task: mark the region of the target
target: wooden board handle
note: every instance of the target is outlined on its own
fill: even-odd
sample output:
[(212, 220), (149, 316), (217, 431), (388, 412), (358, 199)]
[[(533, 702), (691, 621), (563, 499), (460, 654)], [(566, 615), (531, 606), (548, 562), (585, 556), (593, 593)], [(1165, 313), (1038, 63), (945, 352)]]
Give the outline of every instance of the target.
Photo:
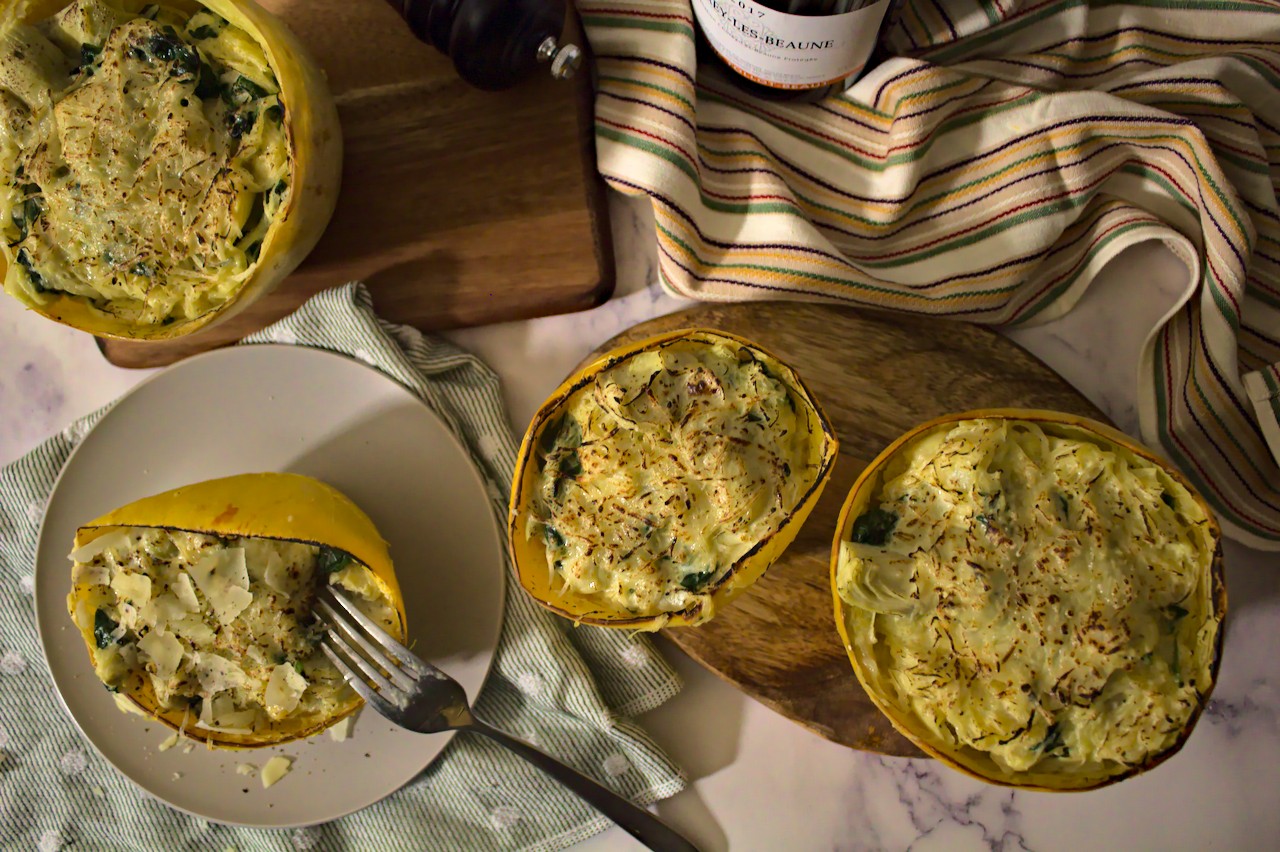
[(565, 26), (566, 9), (564, 0), (388, 0), (419, 39), (432, 45), (451, 58), (459, 75), (470, 84), (484, 90), (502, 90), (531, 77), (543, 67), (548, 67), (554, 77), (563, 79), (574, 75), (581, 60), (581, 52), (575, 45), (558, 43)]

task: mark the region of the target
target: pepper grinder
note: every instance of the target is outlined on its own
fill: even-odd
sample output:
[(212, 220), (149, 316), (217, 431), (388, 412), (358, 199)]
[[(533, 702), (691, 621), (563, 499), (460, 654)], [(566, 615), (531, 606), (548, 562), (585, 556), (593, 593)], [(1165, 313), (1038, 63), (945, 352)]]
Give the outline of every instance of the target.
[(388, 0), (419, 39), (432, 45), (452, 59), (455, 68), (463, 80), (482, 90), (506, 89), (531, 76), (542, 66), (547, 66), (552, 76), (558, 79), (568, 79), (578, 70), (582, 56), (580, 49), (572, 44), (560, 44), (559, 39), (565, 25), (566, 11), (565, 0)]

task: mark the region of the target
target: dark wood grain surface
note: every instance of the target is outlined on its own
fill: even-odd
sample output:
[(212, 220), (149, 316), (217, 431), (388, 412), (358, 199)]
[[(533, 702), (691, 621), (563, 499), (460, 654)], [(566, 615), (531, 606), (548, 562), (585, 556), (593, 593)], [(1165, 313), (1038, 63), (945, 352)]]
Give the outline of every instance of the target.
[(665, 635), (685, 653), (750, 696), (825, 737), (848, 746), (894, 755), (921, 755), (912, 744), (895, 731), (862, 691), (836, 633), (829, 581), (829, 558), (839, 510), (858, 474), (887, 444), (914, 425), (942, 414), (978, 408), (1010, 406), (1055, 409), (1106, 420), (1093, 405), (1029, 353), (995, 333), (970, 324), (930, 318), (915, 318), (796, 303), (750, 303), (725, 306), (703, 306), (638, 325), (605, 344), (600, 351), (675, 328), (698, 326), (730, 331), (754, 341), (796, 368), (836, 427), (841, 446), (833, 476), (797, 539), (767, 574), (706, 626), (665, 630)]
[[(237, 339), (285, 315), (317, 291), (355, 279), (367, 281), (380, 316), (426, 329), (466, 326), (584, 309), (605, 300), (612, 291), (614, 271), (603, 186), (595, 172), (589, 75), (585, 69), (572, 81), (554, 81), (548, 74), (504, 92), (481, 92), (459, 81), (448, 58), (416, 40), (385, 0), (258, 0), (281, 17), (310, 50), (327, 76), (339, 108), (345, 147), (343, 182), (337, 210), (321, 242), (300, 268), (275, 291), (223, 325), (168, 343), (101, 342), (105, 357), (120, 366), (155, 367)], [(569, 38), (586, 48), (575, 25)]]

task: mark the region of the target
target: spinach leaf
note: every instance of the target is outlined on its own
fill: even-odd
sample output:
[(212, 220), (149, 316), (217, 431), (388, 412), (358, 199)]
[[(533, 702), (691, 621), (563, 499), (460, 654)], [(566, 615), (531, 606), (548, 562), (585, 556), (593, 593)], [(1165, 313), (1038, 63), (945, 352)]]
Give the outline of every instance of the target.
[(278, 102), (269, 107), (264, 111), (264, 115), (278, 126), (282, 123), (284, 116), (284, 107)]
[(33, 224), (40, 217), (44, 211), (44, 204), (40, 197), (31, 197), (24, 202), (23, 209), (26, 222), (29, 225)]
[(853, 542), (877, 546), (883, 546), (887, 541), (898, 520), (897, 515), (881, 508), (875, 508), (857, 517), (853, 524), (851, 537)]
[(262, 99), (269, 94), (266, 90), (249, 78), (240, 74), (235, 81), (224, 89), (222, 93), (223, 100), (229, 105), (237, 106), (245, 104), (252, 100)]
[(213, 26), (205, 24), (198, 27), (190, 31), (191, 38), (198, 40), (203, 40), (217, 37), (218, 31)]
[(171, 76), (181, 79), (195, 78), (199, 75), (201, 64), (199, 56), (192, 48), (183, 45), (180, 51), (176, 51), (173, 67), (171, 71)]
[(351, 555), (343, 551), (321, 544), (317, 558), (317, 570), (323, 574), (327, 575), (335, 573), (345, 568), (354, 561)]
[(114, 631), (118, 629), (118, 622), (111, 619), (104, 609), (99, 608), (95, 613), (94, 624), (94, 636), (96, 646), (100, 649), (104, 649), (116, 642), (113, 636)]
[(558, 500), (562, 495), (566, 481), (574, 480), (584, 471), (576, 448), (556, 457), (555, 482), (553, 488), (553, 496)]
[(230, 114), (227, 118), (228, 133), (232, 139), (239, 139), (251, 131), (256, 121), (256, 113), (252, 111), (244, 111)]
[(45, 281), (42, 275), (34, 270), (32, 262), (27, 250), (24, 248), (20, 249), (15, 259), (20, 266), (25, 270), (35, 290), (39, 293), (43, 293), (48, 292), (50, 288), (45, 285)]
[(255, 100), (267, 97), (268, 93), (265, 89), (246, 76), (240, 75), (231, 88), (237, 91), (242, 92), (249, 98)]
[(573, 449), (560, 459), (558, 468), (560, 475), (571, 478), (575, 478), (583, 472), (583, 468), (577, 450)]
[(1044, 755), (1049, 755), (1063, 745), (1061, 730), (1058, 722), (1053, 722), (1048, 729), (1045, 738), (1038, 744), (1031, 749), (1034, 751), (1039, 751)]
[(219, 94), (221, 90), (221, 85), (218, 73), (208, 62), (201, 62), (197, 84), (193, 93), (202, 100), (207, 100)]
[(153, 36), (148, 41), (147, 46), (152, 55), (163, 61), (172, 61), (181, 42), (175, 45), (176, 34), (173, 33), (171, 28), (166, 27), (164, 31)]
[(692, 572), (684, 575), (680, 580), (680, 585), (685, 589), (692, 592), (701, 591), (714, 576), (714, 570), (706, 570), (708, 571)]
[(146, 263), (141, 261), (139, 261), (132, 266), (130, 270), (132, 274), (144, 277), (151, 277), (155, 274), (153, 268)]
[(566, 414), (551, 421), (541, 434), (538, 444), (538, 448), (543, 455), (549, 455), (557, 446), (561, 446), (573, 448), (581, 445), (582, 438), (581, 427), (572, 416)]
[(80, 51), (80, 67), (93, 66), (97, 62), (102, 50), (102, 46), (89, 43), (82, 43)]
[[(41, 198), (37, 195), (29, 197), (12, 211), (11, 218), (19, 233), (19, 237), (14, 245), (26, 239), (30, 231), (30, 226), (34, 224), (44, 212), (44, 204)], [(29, 184), (22, 187), (24, 192), (40, 192), (40, 186)]]
[(558, 440), (559, 435), (563, 428), (564, 422), (568, 415), (565, 415), (558, 418), (553, 419), (543, 430), (539, 438), (537, 448), (542, 455), (549, 455), (556, 445)]
[(548, 547), (552, 547), (557, 549), (565, 547), (565, 539), (554, 527), (548, 524), (543, 524), (543, 534), (544, 542)]
[(1183, 685), (1180, 670), (1180, 645), (1177, 635), (1178, 626), (1182, 619), (1189, 615), (1189, 611), (1178, 604), (1172, 604), (1165, 608), (1170, 617), (1165, 626), (1166, 634), (1172, 636), (1172, 654), (1170, 668), (1179, 687)]
[(200, 58), (194, 50), (186, 44), (173, 27), (165, 26), (161, 32), (151, 37), (148, 42), (148, 48), (153, 56), (160, 61), (174, 64), (169, 75), (176, 77), (193, 77), (200, 71)]

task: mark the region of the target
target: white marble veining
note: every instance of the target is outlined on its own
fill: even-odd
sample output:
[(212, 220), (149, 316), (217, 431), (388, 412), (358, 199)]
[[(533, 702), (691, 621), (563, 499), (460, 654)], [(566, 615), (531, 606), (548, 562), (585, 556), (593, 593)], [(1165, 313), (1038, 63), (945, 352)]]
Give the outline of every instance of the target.
[[(643, 718), (650, 732), (690, 774), (691, 787), (656, 809), (707, 850), (863, 850), (1275, 849), (1280, 835), (1280, 616), (1280, 558), (1228, 543), (1226, 550), (1231, 607), (1221, 676), (1211, 705), (1183, 751), (1153, 772), (1091, 794), (1019, 793), (977, 782), (930, 761), (879, 757), (833, 745), (745, 697), (664, 644), (668, 656), (685, 677), (686, 687), (677, 698)], [(513, 427), (521, 430), (542, 399), (592, 348), (634, 323), (687, 305), (657, 288), (651, 225), (644, 204), (614, 199), (613, 221), (619, 268), (618, 294), (605, 305), (586, 313), (451, 332), (448, 337), (480, 355), (501, 374)], [(1142, 337), (1168, 305), (1181, 272), (1171, 255), (1155, 244), (1133, 248), (1107, 268), (1075, 309), (1060, 320), (1010, 335), (1072, 381), (1123, 428), (1135, 430), (1134, 390)], [(146, 372), (118, 370), (104, 362), (91, 339), (21, 311), (11, 299), (0, 299), (0, 463), (6, 462), (143, 379)], [(580, 846), (585, 851), (638, 848), (616, 828)]]

